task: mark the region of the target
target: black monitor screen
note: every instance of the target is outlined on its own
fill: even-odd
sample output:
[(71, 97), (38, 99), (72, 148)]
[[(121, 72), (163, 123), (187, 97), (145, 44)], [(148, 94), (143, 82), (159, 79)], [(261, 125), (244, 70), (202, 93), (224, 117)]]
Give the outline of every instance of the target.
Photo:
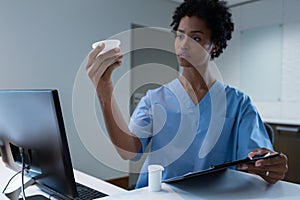
[(3, 162), (10, 168), (19, 171), (21, 168), (20, 148), (24, 150), (24, 161), (29, 172), (28, 175), (34, 178), (37, 184), (55, 191), (61, 194), (68, 195), (75, 197), (77, 194), (70, 155), (67, 140), (58, 94), (58, 90), (2, 90), (0, 93), (0, 148)]

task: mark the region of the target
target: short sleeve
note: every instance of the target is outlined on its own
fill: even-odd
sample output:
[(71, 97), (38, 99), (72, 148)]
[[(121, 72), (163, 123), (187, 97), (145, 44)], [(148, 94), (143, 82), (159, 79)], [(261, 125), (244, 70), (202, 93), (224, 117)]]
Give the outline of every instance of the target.
[(148, 92), (140, 101), (136, 108), (135, 109), (130, 119), (129, 128), (130, 131), (140, 139), (142, 146), (142, 147), (139, 153), (144, 153), (152, 135), (153, 126), (152, 128), (153, 123), (152, 119), (151, 110), (150, 96)]
[(263, 122), (256, 108), (252, 102), (251, 101), (249, 97), (246, 97), (246, 98), (242, 107), (242, 111), (241, 113), (239, 125), (238, 148), (238, 158), (242, 158), (248, 155), (248, 153), (255, 149), (256, 148), (262, 148), (264, 147), (273, 150), (273, 146), (266, 130)]

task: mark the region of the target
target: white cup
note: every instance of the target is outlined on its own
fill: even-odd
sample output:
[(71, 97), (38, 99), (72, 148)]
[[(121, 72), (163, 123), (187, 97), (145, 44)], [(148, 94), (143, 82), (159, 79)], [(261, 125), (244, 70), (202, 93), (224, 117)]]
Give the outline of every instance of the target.
[(162, 172), (164, 170), (163, 166), (159, 165), (149, 165), (148, 168), (148, 187), (150, 192), (157, 192), (161, 190)]
[(92, 46), (93, 49), (97, 47), (100, 43), (104, 43), (105, 45), (104, 49), (101, 51), (99, 55), (104, 53), (114, 48), (119, 47), (121, 43), (120, 40), (112, 39), (110, 40), (104, 40), (93, 43)]

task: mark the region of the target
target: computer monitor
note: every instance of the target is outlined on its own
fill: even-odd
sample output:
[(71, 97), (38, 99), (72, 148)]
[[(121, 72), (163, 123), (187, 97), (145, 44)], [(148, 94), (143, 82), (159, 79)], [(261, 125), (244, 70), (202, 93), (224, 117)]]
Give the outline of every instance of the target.
[(27, 175), (34, 179), (36, 184), (43, 190), (49, 193), (56, 193), (66, 195), (70, 197), (77, 197), (76, 183), (75, 183), (73, 171), (62, 113), (59, 98), (58, 90), (0, 90), (0, 148), (3, 161), (7, 167), (17, 171), (21, 170), (21, 162), (20, 149), (23, 149), (25, 153), (24, 160), (29, 173)]

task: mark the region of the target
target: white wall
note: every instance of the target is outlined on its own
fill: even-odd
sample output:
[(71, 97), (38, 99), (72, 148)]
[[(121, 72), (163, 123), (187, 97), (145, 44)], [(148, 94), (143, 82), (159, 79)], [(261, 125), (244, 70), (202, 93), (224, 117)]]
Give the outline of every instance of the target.
[[(72, 112), (72, 91), (76, 74), (82, 62), (91, 48), (91, 43), (98, 40), (107, 38), (111, 36), (130, 29), (132, 23), (140, 24), (148, 26), (156, 26), (169, 28), (172, 13), (177, 4), (168, 0), (66, 0), (9, 0), (0, 0), (0, 89), (23, 88), (57, 88), (60, 93), (62, 108), (74, 167), (103, 179), (119, 177), (127, 174), (127, 173), (112, 169), (100, 162), (87, 151), (80, 140), (74, 124)], [(98, 141), (97, 152), (104, 155), (126, 171), (129, 163), (118, 158), (112, 145), (104, 146)], [(129, 59), (125, 60), (124, 67), (116, 73), (121, 73), (129, 67)], [(95, 130), (90, 130), (95, 136), (100, 133)]]
[[(265, 120), (272, 121), (300, 122), (300, 86), (299, 82), (300, 64), (299, 56), (300, 34), (300, 16), (298, 8), (300, 7), (300, 1), (296, 0), (263, 0), (258, 2), (252, 3), (237, 7), (232, 8), (233, 17), (236, 26), (232, 41), (229, 42), (228, 48), (222, 56), (216, 61), (222, 74), (224, 81), (229, 84), (239, 88), (241, 87), (241, 62), (240, 41), (241, 31), (254, 28), (265, 27), (275, 25), (282, 25), (282, 44), (281, 67), (281, 75), (278, 79), (280, 82), (280, 96), (278, 100), (270, 101), (254, 100), (262, 115)], [(266, 77), (266, 83), (275, 76), (271, 69)], [(250, 77), (254, 83), (256, 77)], [(256, 90), (260, 90), (259, 86)]]

